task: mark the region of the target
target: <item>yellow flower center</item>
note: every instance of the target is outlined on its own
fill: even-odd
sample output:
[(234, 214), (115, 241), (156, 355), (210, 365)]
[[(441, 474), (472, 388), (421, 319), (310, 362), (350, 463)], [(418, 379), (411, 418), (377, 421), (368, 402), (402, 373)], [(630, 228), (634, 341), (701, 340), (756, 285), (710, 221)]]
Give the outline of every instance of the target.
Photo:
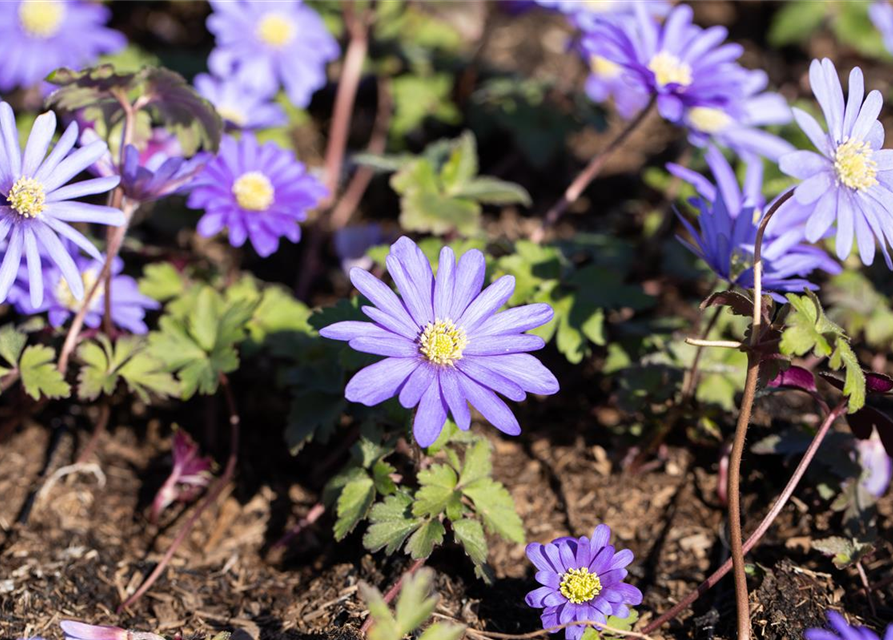
[(688, 121), (698, 131), (710, 134), (716, 133), (726, 128), (733, 120), (727, 113), (720, 109), (707, 107), (694, 107), (688, 113)]
[(462, 354), (468, 343), (467, 338), (463, 330), (455, 326), (451, 320), (439, 320), (426, 326), (419, 339), (419, 350), (428, 360), (436, 364), (453, 366), (456, 361), (462, 358)]
[[(55, 288), (55, 297), (58, 303), (71, 311), (76, 312), (80, 310), (81, 302), (73, 294), (68, 283), (63, 276), (59, 280)], [(98, 269), (88, 269), (81, 274), (82, 279), (85, 292), (89, 292), (96, 283), (98, 278)], [(100, 303), (101, 298), (104, 292), (104, 286), (101, 285), (97, 291), (91, 302), (90, 309), (96, 309)]]
[(689, 86), (692, 82), (692, 70), (689, 64), (682, 62), (677, 56), (665, 51), (657, 53), (652, 59), (646, 67), (654, 73), (657, 84), (663, 87), (670, 84), (676, 84), (682, 86)]
[(23, 177), (16, 181), (11, 188), (7, 198), (9, 204), (17, 213), (26, 218), (35, 218), (44, 210), (46, 197), (43, 185), (35, 179)]
[(561, 594), (565, 596), (572, 603), (579, 604), (591, 601), (601, 592), (602, 586), (598, 575), (594, 573), (590, 573), (587, 567), (568, 570), (562, 577), (559, 589)]
[(251, 211), (265, 211), (274, 203), (275, 195), (275, 190), (269, 179), (262, 172), (252, 171), (240, 176), (233, 184), (232, 191), (239, 206), (243, 209)]
[(601, 56), (595, 55), (590, 56), (590, 68), (593, 74), (599, 77), (606, 78), (613, 78), (618, 76), (621, 72), (621, 66)]
[(232, 123), (241, 128), (247, 120), (245, 113), (236, 109), (225, 107), (217, 107), (216, 109), (219, 115), (222, 119)]
[(65, 6), (63, 2), (57, 2), (42, 0), (27, 0), (19, 6), (19, 18), (22, 28), (33, 37), (45, 39), (54, 35), (60, 30), (65, 14)]
[(877, 171), (877, 163), (873, 159), (873, 151), (867, 142), (854, 139), (845, 139), (843, 143), (838, 146), (834, 154), (834, 166), (839, 182), (850, 188), (860, 191), (867, 189), (878, 184), (876, 177)]
[(288, 44), (295, 36), (295, 26), (293, 22), (285, 16), (277, 12), (272, 12), (265, 15), (258, 24), (257, 31), (258, 37), (265, 43), (275, 48), (280, 48)]

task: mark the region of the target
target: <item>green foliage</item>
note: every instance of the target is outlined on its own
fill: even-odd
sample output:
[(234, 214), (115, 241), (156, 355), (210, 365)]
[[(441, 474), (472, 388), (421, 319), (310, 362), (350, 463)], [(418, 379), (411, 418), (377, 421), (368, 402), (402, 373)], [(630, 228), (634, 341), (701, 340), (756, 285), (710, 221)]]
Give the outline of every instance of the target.
[(0, 327), (0, 356), (10, 366), (6, 367), (0, 366), (0, 376), (4, 376), (15, 371), (17, 367), (22, 352), (27, 342), (27, 337), (24, 333), (17, 330), (13, 324), (8, 324)]
[(853, 565), (866, 556), (874, 552), (876, 546), (872, 543), (860, 541), (855, 539), (836, 536), (832, 536), (821, 540), (813, 540), (811, 544), (812, 548), (827, 556), (831, 557), (835, 568), (843, 569)]
[(581, 640), (599, 640), (613, 638), (621, 638), (628, 637), (623, 632), (632, 631), (633, 627), (638, 620), (638, 612), (634, 609), (630, 609), (630, 613), (628, 617), (624, 618), (619, 618), (615, 616), (609, 616), (606, 621), (606, 626), (621, 633), (604, 630), (598, 630), (592, 627), (588, 627), (583, 634)]
[(39, 400), (42, 396), (50, 398), (66, 398), (70, 396), (71, 390), (70, 386), (56, 367), (56, 351), (50, 347), (43, 345), (30, 345), (22, 352), (18, 368), (25, 391), (35, 400)]
[(877, 290), (864, 274), (858, 271), (848, 270), (834, 277), (824, 291), (830, 308), (827, 312), (830, 319), (844, 327), (851, 337), (862, 335), (869, 346), (875, 349), (888, 349), (893, 343), (893, 311), (890, 307), (889, 298)]
[(123, 120), (124, 111), (120, 101), (130, 101), (161, 125), (176, 133), (185, 155), (191, 155), (201, 147), (213, 151), (217, 151), (223, 131), (223, 123), (213, 106), (193, 89), (182, 76), (166, 68), (147, 66), (135, 72), (120, 73), (112, 64), (107, 63), (79, 71), (64, 68), (54, 71), (46, 80), (58, 87), (47, 99), (48, 106), (67, 111), (85, 110), (85, 117), (92, 121), (102, 121), (104, 130), (109, 134)]
[(781, 5), (776, 13), (770, 28), (768, 36), (769, 43), (775, 47), (796, 44), (805, 45), (812, 35), (826, 24), (840, 42), (855, 49), (864, 55), (875, 57), (888, 57), (882, 38), (870, 19), (868, 13), (869, 2), (844, 2), (805, 0), (791, 0)]
[(424, 75), (408, 74), (397, 77), (392, 82), (392, 89), (394, 105), (394, 113), (390, 128), (390, 134), (393, 139), (400, 140), (421, 126), (429, 117), (446, 124), (455, 125), (461, 121), (461, 114), (450, 98), (453, 86), (453, 78), (444, 72), (432, 75)]
[(807, 291), (805, 295), (788, 294), (787, 298), (791, 306), (791, 310), (786, 318), (786, 327), (781, 337), (780, 349), (783, 354), (801, 356), (811, 353), (818, 357), (828, 358), (828, 364), (834, 370), (845, 369), (845, 379), (843, 392), (849, 399), (848, 411), (854, 413), (864, 406), (866, 389), (865, 378), (857, 358), (843, 329), (826, 316), (820, 302), (814, 293)]
[[(423, 568), (406, 577), (403, 583), (393, 614), (378, 589), (364, 583), (360, 583), (360, 593), (368, 608), (373, 623), (368, 633), (369, 640), (401, 640), (406, 636), (415, 632), (432, 617), (438, 600), (437, 596), (431, 594), (435, 574), (431, 569)], [(460, 640), (465, 630), (464, 626), (444, 623), (436, 623), (428, 627), (419, 637), (419, 640)]]
[(178, 383), (169, 372), (164, 370), (164, 364), (148, 352), (146, 339), (138, 336), (122, 336), (114, 344), (103, 334), (99, 334), (95, 340), (85, 342), (78, 348), (77, 356), (84, 363), (78, 377), (79, 382), (78, 395), (81, 400), (94, 400), (102, 393), (109, 395), (113, 393), (122, 377), (131, 393), (135, 393), (144, 403), (149, 403), (152, 396), (163, 398), (179, 395), (180, 391)]
[(178, 296), (183, 293), (186, 286), (182, 275), (174, 266), (166, 262), (160, 262), (147, 265), (144, 269), (143, 276), (139, 281), (139, 288), (140, 292), (160, 302), (164, 302)]
[(792, 0), (779, 6), (773, 19), (768, 35), (768, 41), (774, 47), (803, 43), (817, 30), (821, 27), (825, 20), (828, 12), (828, 3), (809, 0)]

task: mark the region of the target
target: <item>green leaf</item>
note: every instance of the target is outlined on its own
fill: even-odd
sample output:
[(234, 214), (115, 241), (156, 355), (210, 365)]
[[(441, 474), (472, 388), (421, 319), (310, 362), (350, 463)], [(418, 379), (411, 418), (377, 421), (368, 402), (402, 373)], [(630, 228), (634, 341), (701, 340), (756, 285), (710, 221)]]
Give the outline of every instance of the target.
[(337, 519), (334, 526), (335, 539), (339, 541), (345, 538), (367, 514), (375, 498), (375, 490), (373, 480), (364, 469), (354, 468), (352, 476), (343, 487), (337, 502)]
[(460, 640), (464, 637), (466, 629), (465, 625), (458, 625), (447, 623), (435, 623), (426, 629), (424, 633), (420, 636), (419, 640)]
[(463, 467), (460, 475), (459, 482), (460, 486), (467, 486), (483, 478), (488, 477), (492, 473), (491, 452), (491, 446), (488, 440), (484, 439), (480, 439), (471, 446), (466, 449)]
[(372, 552), (384, 549), (389, 556), (402, 546), (407, 537), (421, 526), (423, 519), (412, 517), (412, 497), (404, 493), (398, 493), (387, 497), (381, 502), (374, 505), (369, 514), (370, 525), (364, 535), (363, 542), (365, 548)]
[(433, 570), (423, 568), (406, 578), (397, 601), (395, 610), (397, 625), (403, 635), (408, 634), (415, 630), (431, 617), (438, 600), (437, 596), (431, 594), (434, 578)]
[(363, 582), (359, 583), (359, 591), (362, 598), (366, 603), (370, 616), (374, 622), (373, 626), (369, 629), (367, 636), (368, 640), (402, 640), (403, 634), (400, 630), (394, 617), (380, 592), (375, 588)]
[(71, 392), (70, 385), (66, 383), (63, 376), (57, 369), (55, 365), (55, 351), (50, 347), (43, 345), (31, 345), (25, 349), (21, 356), (19, 367), (22, 382), (26, 392), (35, 400), (39, 400), (41, 396), (52, 398), (68, 398)]
[(419, 472), (418, 479), (421, 486), (415, 495), (416, 500), (413, 506), (413, 514), (417, 516), (438, 516), (446, 509), (448, 504), (459, 500), (459, 494), (455, 490), (458, 481), (455, 471), (447, 465), (436, 464)]
[(514, 501), (506, 488), (500, 483), (490, 478), (483, 478), (462, 488), (462, 493), (474, 502), (475, 511), (482, 519), (488, 530), (499, 535), (507, 540), (518, 543), (523, 543), (525, 538), (523, 524), (516, 511)]
[(875, 547), (872, 543), (835, 536), (819, 540), (813, 540), (811, 544), (812, 548), (827, 556), (831, 557), (836, 568), (843, 569), (852, 565), (874, 551)]
[(829, 4), (825, 2), (817, 2), (813, 0), (792, 0), (779, 6), (773, 18), (768, 34), (768, 41), (774, 47), (781, 47), (787, 45), (805, 42), (813, 32), (820, 28), (828, 12)]
[(82, 344), (77, 353), (78, 357), (84, 364), (79, 374), (78, 397), (83, 400), (94, 400), (102, 393), (108, 395), (114, 392), (120, 377), (123, 377), (130, 391), (138, 395), (143, 402), (150, 403), (152, 395), (162, 398), (179, 395), (179, 385), (170, 373), (164, 370), (164, 364), (146, 351), (147, 343), (141, 336), (122, 336), (113, 346), (106, 336), (101, 335), (94, 341), (89, 341)]
[(464, 518), (452, 522), (451, 524), (456, 541), (461, 544), (465, 552), (476, 565), (482, 565), (486, 563), (488, 552), (488, 547), (481, 523), (477, 520), (469, 518)]
[(489, 177), (484, 177), (471, 180), (449, 191), (455, 197), (466, 198), (484, 204), (502, 205), (515, 204), (521, 204), (528, 207), (533, 203), (529, 194), (521, 185)]
[(21, 355), (27, 341), (27, 336), (23, 333), (17, 330), (13, 324), (5, 324), (0, 330), (0, 355), (13, 369), (17, 367)]
[(402, 75), (392, 80), (392, 92), (395, 108), (390, 129), (391, 137), (400, 141), (413, 131), (420, 127), (428, 117), (449, 124), (457, 124), (462, 116), (450, 99), (453, 82), (448, 74), (438, 74), (430, 76)]
[(112, 64), (102, 64), (98, 66), (77, 71), (66, 68), (61, 68), (54, 71), (45, 79), (60, 88), (51, 93), (46, 100), (47, 106), (67, 111), (75, 111), (86, 107), (99, 108), (105, 106), (120, 108), (111, 91), (129, 92), (133, 86), (137, 73), (118, 73)]
[(163, 302), (182, 294), (185, 288), (183, 277), (174, 266), (166, 262), (147, 265), (144, 269), (143, 276), (139, 281), (139, 288), (140, 292), (158, 301)]
[(396, 469), (390, 464), (381, 460), (377, 460), (372, 467), (372, 474), (376, 491), (384, 495), (389, 495), (397, 492), (397, 487), (394, 481), (391, 477), (392, 474), (396, 473)]
[(417, 560), (429, 557), (433, 551), (435, 546), (442, 544), (445, 532), (445, 528), (439, 520), (433, 519), (425, 522), (412, 534), (406, 544), (406, 550), (412, 558)]
[(863, 408), (865, 404), (866, 394), (866, 381), (865, 376), (857, 357), (846, 339), (841, 338), (836, 341), (835, 351), (829, 360), (829, 365), (832, 369), (839, 370), (845, 367), (845, 378), (843, 392), (849, 399), (848, 406), (848, 413), (854, 413)]
[(456, 191), (469, 183), (478, 174), (478, 163), (476, 139), (471, 132), (465, 131), (455, 143), (452, 153), (441, 171), (440, 178), (447, 192), (456, 196)]

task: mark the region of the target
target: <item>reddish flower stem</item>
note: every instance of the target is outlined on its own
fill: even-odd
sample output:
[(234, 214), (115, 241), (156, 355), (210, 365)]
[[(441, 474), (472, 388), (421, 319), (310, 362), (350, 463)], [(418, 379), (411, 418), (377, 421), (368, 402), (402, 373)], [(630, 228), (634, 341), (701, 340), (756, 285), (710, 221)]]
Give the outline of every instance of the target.
[[(397, 580), (383, 597), (385, 604), (392, 602), (399, 593), (405, 580), (410, 576), (421, 568), (425, 563), (426, 559), (422, 558), (415, 561)], [(360, 636), (365, 638), (367, 632), (373, 624), (373, 620), (371, 615), (367, 615), (366, 619), (360, 630)]]
[[(847, 411), (847, 401), (844, 400), (826, 415), (826, 416), (787, 484), (768, 513), (743, 545), (743, 552), (747, 553), (757, 545), (790, 499), (834, 422)], [(703, 582), (672, 608), (650, 623), (644, 629), (644, 633), (650, 633), (672, 620), (722, 579), (733, 567), (732, 559), (729, 559)]]
[(118, 606), (117, 611), (119, 613), (134, 603), (146, 593), (162, 574), (177, 550), (186, 538), (203, 513), (216, 502), (223, 490), (232, 479), (236, 468), (240, 438), (240, 418), (229, 380), (225, 374), (220, 374), (220, 383), (229, 412), (230, 434), (230, 454), (223, 474), (219, 477), (202, 502), (186, 522), (158, 564), (149, 576), (134, 593)]
[(568, 186), (563, 195), (547, 212), (540, 226), (536, 228), (529, 239), (536, 243), (541, 243), (545, 236), (546, 231), (556, 223), (569, 206), (575, 202), (592, 181), (596, 178), (607, 161), (623, 144), (628, 138), (645, 120), (652, 111), (656, 103), (656, 95), (650, 101), (604, 149), (595, 155), (583, 171), (579, 173), (572, 183)]
[(325, 506), (321, 503), (317, 503), (309, 510), (307, 514), (303, 517), (287, 532), (271, 546), (271, 550), (286, 546), (292, 540), (298, 536), (304, 530), (316, 522), (325, 512)]
[(107, 399), (100, 405), (100, 413), (89, 440), (82, 451), (77, 458), (75, 464), (82, 464), (87, 462), (96, 449), (101, 436), (106, 430), (110, 419), (111, 409)]

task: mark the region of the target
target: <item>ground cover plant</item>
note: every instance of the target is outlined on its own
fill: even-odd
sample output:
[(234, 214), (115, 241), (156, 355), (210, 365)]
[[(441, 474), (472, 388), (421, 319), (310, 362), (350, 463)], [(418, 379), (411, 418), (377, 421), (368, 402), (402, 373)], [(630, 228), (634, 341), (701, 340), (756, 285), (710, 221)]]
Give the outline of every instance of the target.
[(566, 638), (777, 638), (893, 640), (893, 369), (888, 356), (893, 340), (893, 150), (885, 148), (893, 67), (893, 3), (879, 2), (589, 1), (217, 0), (206, 3), (10, 0), (0, 13), (0, 195), (0, 637), (93, 640), (229, 637), (512, 640), (560, 635)]

